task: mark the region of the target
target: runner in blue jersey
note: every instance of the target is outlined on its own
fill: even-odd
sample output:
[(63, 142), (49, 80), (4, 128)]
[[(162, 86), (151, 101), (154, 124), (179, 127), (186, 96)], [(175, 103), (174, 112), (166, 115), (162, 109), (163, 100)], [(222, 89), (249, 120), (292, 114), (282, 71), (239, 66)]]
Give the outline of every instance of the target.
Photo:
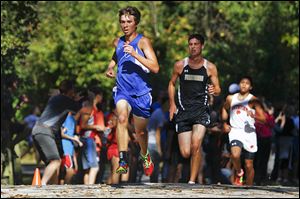
[(132, 110), (134, 117), (134, 122), (135, 130), (139, 144), (141, 148), (141, 156), (143, 160), (144, 171), (147, 176), (151, 176), (154, 166), (148, 152), (148, 135), (146, 128), (150, 114), (150, 109), (152, 101), (151, 93), (151, 88), (148, 82), (149, 72), (158, 73), (159, 67), (157, 59), (149, 39), (141, 34), (137, 33), (137, 29), (140, 19), (140, 13), (137, 8), (129, 6), (119, 11), (119, 20), (121, 28), (124, 34), (125, 35), (114, 40), (115, 52), (107, 70), (106, 75), (111, 78), (115, 77), (114, 66), (118, 63), (118, 68), (116, 80), (116, 86), (114, 89), (114, 99), (118, 116), (117, 133), (118, 151), (119, 149), (120, 159), (119, 166), (116, 172), (119, 173), (127, 173), (128, 167), (127, 153), (129, 136), (127, 128), (129, 115)]

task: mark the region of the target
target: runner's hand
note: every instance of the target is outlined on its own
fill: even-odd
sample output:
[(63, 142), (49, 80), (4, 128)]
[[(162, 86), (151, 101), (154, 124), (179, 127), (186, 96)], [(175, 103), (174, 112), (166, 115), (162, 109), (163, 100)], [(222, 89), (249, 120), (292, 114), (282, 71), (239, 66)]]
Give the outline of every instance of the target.
[(113, 69), (114, 68), (111, 68), (109, 67), (106, 72), (106, 76), (110, 78), (114, 78), (115, 77), (115, 73)]
[(208, 84), (208, 92), (210, 95), (214, 95), (215, 93), (215, 89), (214, 85), (210, 84)]
[(223, 122), (223, 129), (224, 133), (229, 133), (231, 130), (231, 126), (229, 125), (225, 122), (224, 124)]
[(124, 51), (124, 52), (129, 54), (134, 57), (135, 53), (136, 53), (133, 47), (130, 45), (126, 43), (123, 45)]
[(175, 113), (176, 113), (177, 109), (176, 105), (174, 104), (175, 105), (171, 105), (169, 109), (169, 115), (170, 121), (172, 121)]

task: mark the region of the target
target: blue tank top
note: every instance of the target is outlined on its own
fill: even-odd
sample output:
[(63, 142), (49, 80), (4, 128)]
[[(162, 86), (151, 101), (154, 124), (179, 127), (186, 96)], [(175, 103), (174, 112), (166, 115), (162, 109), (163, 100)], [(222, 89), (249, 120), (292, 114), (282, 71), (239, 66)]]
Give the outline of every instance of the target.
[[(118, 62), (118, 69), (116, 82), (117, 86), (117, 92), (119, 91), (124, 92), (131, 96), (141, 96), (148, 93), (152, 90), (148, 82), (148, 76), (151, 71), (147, 68), (136, 59), (129, 54), (124, 52), (123, 46), (125, 42), (125, 36), (121, 36), (116, 49), (116, 53)], [(144, 53), (138, 48), (138, 43), (143, 36), (142, 34), (138, 34), (134, 40), (129, 43), (135, 50), (141, 56), (145, 57)]]
[[(70, 135), (68, 136), (74, 137), (76, 122), (75, 118), (71, 115), (67, 115), (67, 116), (62, 126), (62, 127), (67, 129), (67, 131), (65, 131), (65, 134)], [(74, 148), (73, 141), (72, 141), (68, 139), (62, 139), (62, 145), (64, 153), (64, 155), (73, 155), (74, 152)]]

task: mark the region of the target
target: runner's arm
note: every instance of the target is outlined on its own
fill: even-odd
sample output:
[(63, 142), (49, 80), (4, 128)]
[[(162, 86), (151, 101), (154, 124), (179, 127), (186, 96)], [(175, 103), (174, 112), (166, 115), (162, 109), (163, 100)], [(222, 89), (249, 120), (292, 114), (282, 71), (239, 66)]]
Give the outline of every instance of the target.
[(151, 43), (149, 39), (143, 36), (139, 43), (139, 48), (144, 52), (145, 56), (145, 57), (142, 56), (137, 53), (133, 48), (133, 47), (128, 44), (125, 44), (124, 47), (124, 52), (126, 52), (130, 54), (146, 67), (152, 72), (154, 73), (158, 73), (159, 69), (159, 65), (154, 51)]
[[(111, 78), (115, 77), (114, 68), (117, 63), (117, 60), (116, 51), (114, 51), (113, 55), (109, 64), (106, 71), (106, 76)], [(113, 43), (115, 48), (116, 48), (118, 43), (118, 39), (115, 39)]]
[(168, 88), (169, 102), (169, 108), (170, 106), (169, 111), (170, 116), (169, 114), (170, 122), (173, 118), (175, 111), (176, 113), (177, 106), (176, 108), (175, 97), (175, 87), (177, 79), (181, 73), (183, 68), (183, 62), (182, 60), (177, 62), (174, 65), (173, 72), (171, 78), (169, 82)]
[(215, 65), (211, 63), (210, 62), (208, 67), (209, 69), (209, 74), (211, 82), (211, 84), (208, 89), (209, 93), (215, 96), (218, 96), (220, 94), (221, 90), (219, 82), (218, 73), (217, 69)]
[(229, 112), (228, 114), (230, 107), (230, 105), (232, 98), (231, 94), (230, 96), (229, 94), (226, 98), (226, 100), (221, 110), (221, 117), (223, 124), (223, 130), (225, 133), (229, 133), (231, 129), (231, 127), (228, 123), (229, 117)]
[(63, 139), (67, 139), (77, 142), (77, 140), (73, 137), (66, 134), (65, 133), (67, 130), (67, 128), (63, 127), (61, 129), (61, 136)]

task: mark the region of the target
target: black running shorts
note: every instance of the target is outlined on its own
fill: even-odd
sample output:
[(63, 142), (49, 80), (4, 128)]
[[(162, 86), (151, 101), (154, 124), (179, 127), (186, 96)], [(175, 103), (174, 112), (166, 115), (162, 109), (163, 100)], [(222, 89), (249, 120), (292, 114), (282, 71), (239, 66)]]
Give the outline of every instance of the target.
[(203, 108), (205, 109), (200, 109), (193, 111), (178, 111), (178, 112), (175, 116), (175, 120), (176, 124), (175, 128), (177, 133), (187, 132), (188, 131), (192, 131), (193, 125), (198, 124), (200, 124), (206, 127), (208, 127), (210, 123), (210, 118), (209, 109)]

